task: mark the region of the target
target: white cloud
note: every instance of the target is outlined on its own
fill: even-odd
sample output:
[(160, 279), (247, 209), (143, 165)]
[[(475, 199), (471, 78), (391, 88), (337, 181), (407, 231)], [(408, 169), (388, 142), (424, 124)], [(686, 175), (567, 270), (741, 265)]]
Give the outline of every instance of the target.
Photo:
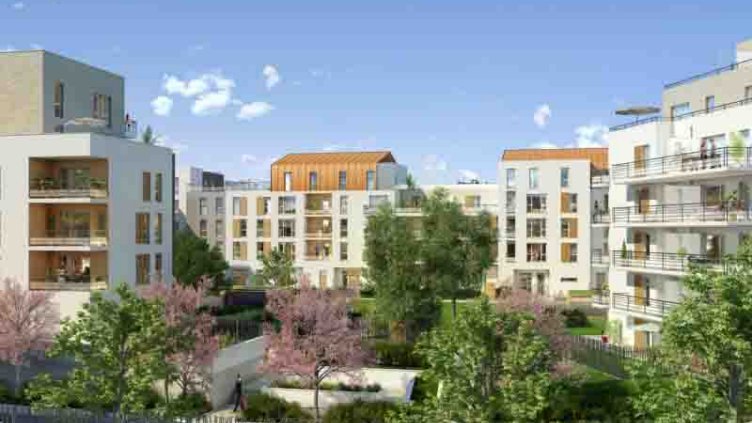
[(266, 102), (261, 101), (257, 102), (253, 102), (242, 105), (240, 109), (236, 115), (236, 118), (240, 120), (251, 120), (265, 115), (274, 110), (273, 106)]
[(235, 86), (235, 81), (225, 77), (218, 72), (203, 74), (196, 78), (187, 80), (183, 80), (176, 76), (164, 74), (162, 88), (169, 95), (179, 95), (186, 98), (195, 98), (191, 110), (194, 115), (203, 116), (217, 113), (221, 111), (233, 102), (232, 93)]
[(589, 125), (584, 125), (580, 126), (575, 129), (575, 145), (580, 148), (602, 147), (606, 146), (606, 140), (605, 136), (608, 132), (608, 127), (600, 124), (591, 124)]
[(173, 105), (173, 100), (166, 96), (159, 96), (154, 99), (150, 102), (154, 114), (160, 116), (169, 116), (171, 112)]
[(540, 142), (533, 145), (532, 148), (545, 149), (553, 149), (560, 148), (560, 147), (553, 143), (549, 142)]
[(159, 135), (157, 133), (156, 138), (155, 145), (166, 147), (171, 149), (177, 154), (187, 149), (188, 147), (186, 144), (172, 141), (169, 136)]
[(540, 128), (544, 128), (548, 125), (551, 115), (551, 107), (547, 104), (541, 104), (535, 111), (533, 115), (533, 119), (535, 124)]
[(209, 83), (205, 77), (205, 76), (188, 81), (184, 81), (173, 75), (163, 75), (163, 88), (169, 95), (179, 94), (185, 97), (192, 97), (201, 94), (209, 89)]
[(423, 157), (422, 161), (424, 170), (429, 171), (435, 171), (444, 172), (448, 170), (448, 163), (442, 158), (435, 154), (430, 154)]
[(20, 1), (14, 3), (10, 6), (15, 10), (23, 10), (25, 7), (25, 3)]
[(259, 161), (258, 157), (254, 155), (250, 154), (242, 154), (241, 157), (241, 162), (245, 164), (257, 164)]
[(265, 84), (267, 89), (270, 90), (275, 86), (281, 81), (281, 77), (278, 70), (275, 66), (271, 65), (266, 65), (262, 72), (265, 78)]
[(217, 113), (221, 111), (231, 103), (231, 92), (228, 90), (220, 90), (218, 91), (212, 91), (199, 95), (192, 106), (191, 110), (194, 115), (200, 116), (204, 116)]
[(480, 180), (480, 176), (478, 172), (473, 171), (471, 170), (463, 169), (458, 171), (459, 175), (460, 175), (460, 179), (467, 181), (478, 180)]

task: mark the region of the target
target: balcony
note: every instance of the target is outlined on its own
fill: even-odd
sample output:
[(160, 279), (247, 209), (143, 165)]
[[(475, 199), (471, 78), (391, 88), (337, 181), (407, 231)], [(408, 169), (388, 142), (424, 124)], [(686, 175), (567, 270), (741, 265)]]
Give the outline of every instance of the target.
[(724, 226), (728, 224), (752, 224), (752, 213), (748, 204), (740, 202), (731, 202), (733, 203), (721, 204), (693, 203), (641, 206), (623, 207), (613, 208), (613, 222), (617, 224), (635, 226), (661, 226), (667, 224), (674, 226), (679, 225)]
[(722, 258), (701, 254), (683, 254), (660, 252), (653, 252), (623, 251), (613, 250), (612, 254), (614, 266), (640, 270), (682, 273), (689, 271), (692, 266), (699, 267), (705, 267), (722, 268), (723, 262)]
[(684, 180), (688, 177), (708, 177), (731, 176), (742, 173), (748, 173), (752, 168), (752, 147), (724, 147), (660, 157), (613, 165), (611, 171), (612, 176), (615, 183), (632, 183), (661, 182), (673, 180)]
[(619, 310), (657, 317), (665, 317), (669, 312), (680, 303), (630, 295), (623, 293), (613, 293), (612, 309)]
[(605, 254), (600, 250), (591, 250), (591, 265), (596, 266), (610, 266), (610, 261), (607, 250)]
[(308, 215), (330, 215), (332, 211), (332, 203), (331, 194), (309, 194), (306, 196), (305, 209), (305, 213)]
[(86, 275), (74, 275), (62, 274), (60, 275), (51, 275), (44, 278), (32, 278), (29, 282), (31, 290), (60, 291), (83, 291), (106, 290), (108, 287), (107, 276), (101, 275), (96, 276)]
[(138, 121), (131, 119), (126, 119), (124, 126), (124, 137), (130, 139), (134, 139), (138, 138)]
[(608, 210), (598, 210), (593, 212), (592, 217), (592, 225), (607, 225), (611, 223), (611, 215)]
[(108, 191), (107, 180), (104, 178), (83, 178), (71, 184), (69, 184), (60, 179), (52, 178), (34, 178), (30, 180), (29, 197), (33, 199), (44, 199), (79, 198), (104, 199), (108, 197)]
[(505, 206), (505, 210), (506, 214), (515, 214), (516, 212), (516, 203), (507, 203)]
[(307, 239), (330, 239), (332, 235), (332, 233), (331, 229), (327, 230), (311, 230), (306, 232), (305, 235)]
[(591, 187), (607, 187), (610, 182), (610, 176), (608, 171), (603, 172), (591, 172)]
[(96, 230), (74, 229), (68, 230), (45, 231), (42, 236), (31, 236), (29, 240), (29, 245), (35, 247), (105, 247), (108, 245), (107, 230)]
[(593, 290), (592, 299), (592, 305), (599, 308), (606, 307), (610, 306), (611, 295), (609, 290)]

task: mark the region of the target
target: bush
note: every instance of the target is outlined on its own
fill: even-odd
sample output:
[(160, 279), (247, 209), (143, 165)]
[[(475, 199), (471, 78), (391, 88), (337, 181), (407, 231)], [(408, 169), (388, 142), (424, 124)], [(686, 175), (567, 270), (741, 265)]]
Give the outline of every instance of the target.
[(206, 413), (212, 410), (212, 406), (203, 394), (199, 393), (190, 393), (185, 395), (181, 395), (171, 400), (167, 405), (167, 414), (172, 417), (195, 417)]
[(287, 402), (282, 399), (266, 394), (257, 392), (251, 394), (246, 397), (246, 407), (243, 413), (245, 421), (257, 422), (286, 420), (298, 422), (312, 422), (312, 416), (305, 411), (297, 403)]
[(576, 308), (571, 309), (565, 309), (560, 312), (564, 319), (564, 323), (567, 328), (581, 327), (585, 327), (589, 326), (589, 321), (587, 316), (584, 311)]
[(633, 388), (629, 382), (621, 380), (603, 380), (601, 381), (590, 381), (578, 386), (572, 386), (563, 391), (563, 395), (556, 396), (546, 413), (546, 421), (612, 421), (616, 422), (625, 421), (636, 421), (637, 417), (628, 398), (632, 395)]
[(360, 400), (347, 404), (340, 404), (329, 408), (323, 418), (323, 423), (381, 423), (386, 421), (386, 415), (391, 411), (397, 410), (397, 406), (389, 402), (365, 402)]
[(375, 297), (375, 287), (372, 285), (366, 285), (361, 288), (360, 293), (360, 297), (367, 298), (371, 298)]
[[(340, 382), (322, 382), (319, 386), (319, 390), (336, 391), (359, 392), (379, 392), (382, 387), (378, 384), (361, 385), (353, 384), (348, 384)], [(279, 379), (271, 383), (273, 387), (289, 389), (313, 389), (313, 386), (300, 380), (292, 379)]]
[(419, 402), (430, 398), (435, 397), (438, 391), (438, 383), (435, 381), (427, 379), (425, 376), (418, 375), (416, 378), (411, 395), (410, 400)]
[(376, 341), (373, 346), (376, 357), (376, 362), (381, 366), (403, 368), (419, 368), (423, 367), (422, 359), (414, 352), (414, 345), (407, 343), (384, 341)]

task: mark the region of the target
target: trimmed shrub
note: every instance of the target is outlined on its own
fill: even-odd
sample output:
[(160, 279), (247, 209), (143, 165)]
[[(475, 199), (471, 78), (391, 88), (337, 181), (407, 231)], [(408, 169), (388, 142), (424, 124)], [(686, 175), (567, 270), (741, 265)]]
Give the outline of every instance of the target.
[(587, 316), (584, 311), (577, 308), (570, 309), (561, 310), (561, 314), (564, 318), (564, 323), (567, 328), (581, 327), (585, 327), (589, 326), (589, 321)]
[(346, 404), (340, 404), (329, 408), (323, 418), (323, 423), (382, 423), (386, 421), (387, 414), (391, 411), (397, 410), (398, 407), (394, 404), (389, 402), (365, 402), (359, 400), (352, 403)]
[(427, 379), (425, 376), (418, 375), (416, 378), (411, 395), (410, 400), (419, 402), (431, 398), (435, 397), (438, 391), (438, 383), (432, 380)]
[[(360, 392), (377, 392), (381, 391), (381, 386), (378, 384), (360, 385), (354, 384), (348, 384), (341, 382), (322, 382), (319, 387), (320, 390), (335, 391)], [(271, 383), (273, 387), (289, 389), (313, 389), (313, 385), (294, 379), (280, 379)]]
[(169, 416), (176, 417), (196, 417), (212, 410), (212, 406), (203, 394), (199, 393), (189, 393), (185, 395), (180, 394), (177, 398), (171, 399), (167, 405), (167, 410)]
[(276, 421), (285, 420), (299, 422), (309, 422), (313, 421), (312, 416), (305, 411), (297, 403), (287, 402), (282, 399), (263, 393), (258, 392), (247, 395), (246, 399), (246, 407), (243, 413), (243, 418), (247, 421), (255, 422)]
[(407, 343), (384, 341), (376, 341), (373, 346), (377, 364), (381, 366), (401, 368), (419, 368), (423, 367), (422, 359), (414, 352), (414, 345)]

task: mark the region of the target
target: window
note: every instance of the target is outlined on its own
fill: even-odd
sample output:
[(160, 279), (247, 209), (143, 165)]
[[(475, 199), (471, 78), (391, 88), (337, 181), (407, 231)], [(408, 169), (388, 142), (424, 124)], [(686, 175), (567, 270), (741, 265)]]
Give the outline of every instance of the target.
[(208, 225), (206, 220), (205, 219), (201, 219), (199, 223), (199, 236), (204, 239), (207, 238), (208, 234)]
[(705, 99), (705, 108), (706, 112), (707, 112), (715, 108), (715, 97), (713, 96), (706, 96)]
[(284, 191), (288, 192), (293, 190), (292, 189), (292, 173), (290, 172), (284, 172)]
[(208, 202), (207, 198), (201, 197), (203, 198), (199, 198), (199, 215), (202, 216), (206, 216), (208, 213)]
[(527, 213), (542, 213), (546, 211), (546, 206), (547, 200), (545, 194), (527, 194)]
[(506, 194), (506, 207), (507, 211), (512, 212), (516, 209), (516, 192), (514, 191), (507, 191)]
[(477, 209), (481, 207), (481, 197), (478, 195), (471, 195), (469, 196), (465, 196), (464, 201), (465, 208), (472, 209)]
[(309, 189), (310, 191), (314, 191), (318, 190), (318, 183), (317, 172), (310, 172), (309, 175)]
[(233, 260), (247, 260), (247, 243), (241, 242), (235, 241), (237, 242), (233, 242)]
[(562, 218), (561, 221), (561, 238), (577, 238), (578, 234), (577, 233), (577, 218)]
[(247, 236), (247, 219), (235, 219), (233, 222), (233, 238), (243, 238)]
[(340, 214), (345, 214), (345, 216), (348, 212), (348, 196), (340, 196)]
[(348, 220), (346, 219), (340, 219), (340, 237), (345, 239), (348, 235)]
[(266, 251), (265, 247), (267, 244), (263, 242), (257, 242), (256, 247), (256, 255), (257, 259), (261, 259), (266, 255)]
[(577, 213), (577, 194), (569, 193), (561, 193), (561, 213)]
[(563, 189), (569, 186), (569, 169), (568, 167), (564, 167), (560, 169), (560, 185)]
[(142, 200), (145, 202), (151, 202), (151, 174), (148, 172), (143, 172), (142, 177)]
[(136, 244), (147, 244), (150, 242), (149, 237), (150, 227), (149, 223), (150, 217), (149, 213), (136, 213)]
[(366, 190), (374, 190), (375, 188), (375, 173), (373, 170), (369, 170), (367, 171), (366, 172)]
[(577, 243), (561, 243), (561, 261), (564, 263), (577, 263)]
[(346, 190), (347, 184), (347, 172), (345, 171), (339, 171), (339, 182), (338, 184), (339, 190)]
[(154, 237), (155, 241), (156, 244), (161, 245), (163, 237), (162, 232), (163, 214), (161, 213), (157, 213), (156, 215), (154, 232), (155, 231)]
[(546, 248), (547, 244), (543, 243), (527, 243), (527, 262), (546, 262)]
[(140, 285), (145, 285), (149, 283), (150, 259), (150, 254), (136, 254), (136, 283)]
[(233, 197), (233, 215), (238, 216), (247, 216), (247, 197)]
[(340, 242), (340, 260), (344, 261), (348, 260), (348, 245), (346, 242), (342, 242), (341, 244)]
[(507, 237), (514, 237), (516, 233), (516, 217), (512, 216), (513, 217), (507, 217), (506, 219), (505, 232)]
[(512, 241), (506, 243), (506, 253), (505, 257), (508, 259), (514, 259), (516, 256), (516, 243)]
[(256, 237), (258, 238), (269, 237), (270, 235), (270, 231), (267, 231), (268, 227), (267, 226), (267, 222), (269, 221), (262, 219), (257, 219), (256, 222)]
[(689, 103), (687, 102), (688, 103), (683, 103), (675, 105), (671, 107), (671, 117), (676, 117), (681, 116), (690, 112), (691, 111)]
[(222, 219), (217, 219), (215, 222), (215, 237), (219, 240), (221, 240), (224, 236), (224, 224)]
[(64, 90), (64, 84), (59, 81), (55, 83), (54, 94), (53, 106), (54, 110), (54, 118), (64, 118), (64, 97), (65, 99)]
[(539, 185), (539, 179), (538, 181), (539, 173), (537, 168), (530, 168), (529, 171), (529, 188), (532, 189), (538, 189)]
[(261, 197), (257, 198), (257, 215), (266, 215), (270, 213), (271, 207), (271, 198), (269, 197)]
[(511, 189), (515, 188), (516, 182), (516, 169), (506, 169), (506, 188)]
[(155, 253), (155, 269), (154, 267), (156, 279), (161, 281), (163, 276), (162, 274), (163, 264), (162, 253)]
[(155, 201), (160, 202), (162, 202), (162, 195), (163, 191), (162, 187), (163, 181), (163, 177), (162, 173), (156, 173), (155, 178)]
[(295, 197), (290, 196), (286, 197), (279, 197), (278, 210), (279, 214), (295, 214), (296, 210)]
[(224, 200), (222, 197), (219, 197), (215, 198), (215, 213), (216, 215), (220, 215), (224, 214)]
[(388, 204), (389, 202), (389, 197), (386, 195), (372, 195), (370, 196), (369, 197), (369, 208), (377, 208), (382, 204)]
[(527, 219), (527, 238), (546, 238), (546, 219)]
[(278, 231), (279, 237), (295, 237), (295, 219), (284, 219), (279, 221), (279, 227)]
[(279, 243), (279, 247), (287, 257), (293, 260), (295, 259), (295, 243), (291, 242), (287, 242), (283, 243)]
[(744, 96), (745, 99), (752, 99), (752, 85), (745, 87)]
[(107, 127), (112, 127), (111, 114), (111, 97), (101, 94), (94, 94), (93, 99), (93, 112), (92, 117), (103, 120), (107, 123)]

